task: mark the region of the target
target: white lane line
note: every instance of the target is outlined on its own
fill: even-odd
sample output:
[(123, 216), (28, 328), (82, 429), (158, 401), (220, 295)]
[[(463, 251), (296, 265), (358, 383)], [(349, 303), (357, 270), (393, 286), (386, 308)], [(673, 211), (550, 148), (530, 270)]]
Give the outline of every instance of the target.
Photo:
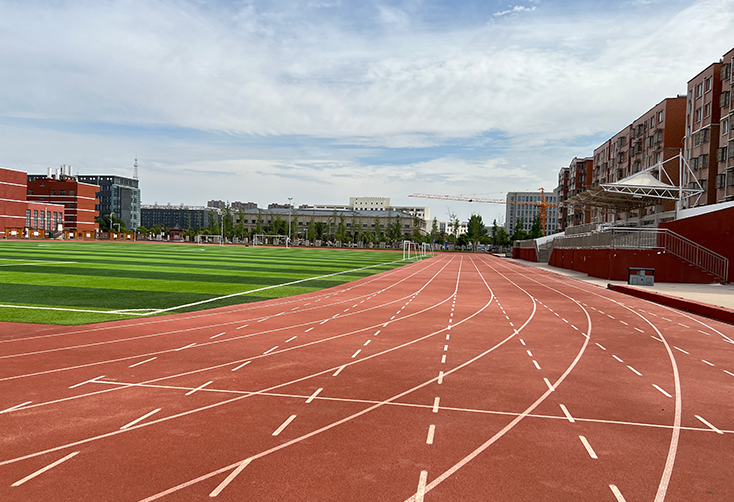
[(383, 327), (387, 327), (389, 323), (387, 322), (383, 324)]
[(648, 312), (648, 314), (653, 316), (657, 317), (657, 315), (651, 312)]
[(528, 355), (528, 356), (533, 357), (533, 355), (531, 351), (530, 350), (526, 350), (526, 351)]
[(608, 317), (612, 319), (616, 319), (612, 316), (607, 314)]
[(665, 395), (667, 397), (672, 397), (670, 394), (657, 385), (655, 384), (653, 384), (653, 388), (654, 387), (659, 391)]
[(52, 463), (17, 481), (10, 486), (17, 487), (45, 472), (80, 453), (79, 451), (70, 454)]
[(555, 315), (560, 317), (558, 313), (554, 312), (553, 311), (554, 315)]
[(536, 369), (540, 370), (541, 368), (537, 362), (537, 361), (533, 359), (532, 361), (536, 368)]
[(86, 381), (75, 384), (67, 388), (71, 389), (79, 387), (87, 383), (91, 383), (94, 382), (99, 379), (104, 377), (106, 375), (103, 375), (96, 377)]
[(382, 330), (379, 330), (375, 332), (373, 336), (377, 336), (381, 331)]
[(734, 373), (730, 372), (726, 370), (722, 370), (726, 373), (732, 376), (734, 376)]
[(560, 404), (560, 407), (562, 411), (569, 421), (569, 422), (574, 423), (575, 423), (575, 420), (570, 413), (566, 407), (562, 404)]
[(371, 339), (368, 339), (364, 344), (364, 346), (368, 345), (371, 341)]
[(523, 339), (519, 339), (519, 340), (523, 346), (526, 346), (526, 344)]
[(645, 333), (644, 332), (643, 330), (636, 327), (634, 329), (641, 333)]
[(447, 351), (448, 349), (448, 345), (444, 345), (444, 349), (442, 350)]
[(351, 309), (349, 308), (348, 308), (343, 311), (343, 312), (347, 312)]
[(607, 349), (600, 344), (599, 343), (595, 343), (600, 349), (601, 347), (601, 349), (606, 351)]
[(347, 365), (341, 365), (332, 376), (336, 377), (346, 366)]
[(705, 335), (710, 336), (710, 334), (704, 331), (700, 330), (697, 330), (701, 333)]
[(510, 326), (514, 327), (514, 323), (510, 322), (510, 324), (509, 322)]
[(443, 371), (439, 371), (438, 382), (438, 384), (442, 384), (443, 383), (443, 379), (444, 373)]
[(221, 332), (223, 333), (220, 333), (216, 335), (210, 337), (210, 339), (213, 339), (223, 335), (227, 333), (225, 332)]
[(173, 351), (179, 351), (192, 347), (196, 345), (196, 343), (193, 343), (183, 347), (178, 348)]
[(435, 426), (436, 425), (432, 424), (429, 427), (428, 436), (427, 434), (426, 444), (433, 444), (434, 437), (435, 433)]
[(617, 502), (626, 502), (625, 498), (623, 496), (617, 486), (613, 484), (608, 485), (610, 488), (617, 500)]
[(439, 407), (440, 397), (435, 397), (433, 407), (432, 409), (433, 413), (438, 413)]
[(598, 311), (599, 313), (604, 315), (605, 313), (603, 311), (599, 310)]
[(714, 364), (706, 360), (703, 360), (701, 361), (708, 365), (712, 366), (716, 366)]
[(652, 338), (657, 341), (662, 342), (663, 342), (663, 340), (652, 335), (651, 334), (651, 338)]
[(448, 334), (447, 333), (446, 338), (447, 341), (450, 340), (450, 334)]
[(624, 361), (622, 359), (615, 355), (612, 355), (612, 357), (618, 361), (618, 362), (623, 363)]
[(662, 319), (667, 321), (672, 322), (670, 319), (663, 317), (661, 317)]
[(620, 323), (625, 324), (623, 325), (628, 326), (628, 323), (624, 322), (626, 321), (621, 321), (620, 319)]
[(572, 325), (571, 326), (574, 330), (578, 330), (578, 328), (576, 326)]
[(588, 453), (592, 459), (598, 459), (598, 457), (586, 438), (584, 436), (580, 435), (579, 434), (579, 438), (583, 444)]
[(278, 348), (278, 346), (274, 346), (274, 347), (264, 352), (263, 355), (269, 354), (270, 353)]
[(214, 381), (210, 381), (186, 393), (185, 396), (189, 396), (211, 384)]
[(320, 324), (322, 325), (326, 323), (326, 321), (327, 323), (329, 319), (327, 319), (323, 320)]
[(632, 371), (639, 376), (642, 376), (642, 374), (638, 371), (632, 367), (628, 365), (626, 366)]
[(306, 330), (305, 329), (305, 333), (309, 332), (315, 328), (312, 327)]
[(690, 353), (676, 346), (674, 346), (675, 349), (685, 354), (689, 355)]
[(140, 362), (139, 362), (129, 366), (129, 368), (132, 368), (157, 359), (157, 357), (153, 357)]
[(361, 349), (357, 350), (351, 357), (351, 358), (355, 358), (361, 351)]
[(297, 334), (296, 336), (294, 336), (286, 340), (285, 343), (289, 343), (290, 342), (297, 338)]
[(562, 318), (563, 321), (567, 323), (570, 322), (568, 321), (564, 318)]
[(247, 467), (252, 460), (253, 459), (249, 458), (241, 462), (233, 472), (208, 495), (212, 498), (217, 496), (223, 489), (227, 487), (230, 482), (236, 478), (239, 473)]
[(391, 320), (395, 319), (395, 316), (393, 316), (389, 319)]
[(129, 428), (149, 417), (158, 412), (162, 409), (158, 408), (140, 417), (125, 425), (119, 428), (122, 430)]
[(421, 471), (418, 485), (417, 490), (415, 497), (415, 502), (424, 502), (425, 493), (428, 473), (424, 470), (425, 471)]
[(266, 317), (264, 318), (263, 318), (257, 321), (258, 323), (266, 321), (266, 320), (270, 318)]
[(272, 434), (272, 436), (277, 436), (295, 419), (297, 415), (292, 415), (282, 423)]
[(723, 434), (723, 432), (719, 429), (706, 420), (700, 416), (698, 415), (694, 415), (697, 419), (703, 423), (714, 431), (719, 434)]
[(28, 401), (11, 407), (0, 411), (0, 414), (11, 412), (19, 409), (27, 405), (32, 403), (32, 401)]
[(251, 361), (248, 361), (238, 366), (231, 370), (232, 371), (236, 371), (249, 364), (250, 364)]
[(442, 365), (444, 363), (446, 363), (446, 355), (445, 353), (442, 357), (441, 361)]
[(305, 401), (307, 404), (312, 402), (318, 395), (323, 389), (324, 388), (319, 388)]
[(685, 328), (690, 328), (690, 327), (682, 323), (677, 323), (681, 326)]
[(553, 391), (555, 390), (551, 383), (548, 379), (544, 377), (543, 379), (550, 390)]

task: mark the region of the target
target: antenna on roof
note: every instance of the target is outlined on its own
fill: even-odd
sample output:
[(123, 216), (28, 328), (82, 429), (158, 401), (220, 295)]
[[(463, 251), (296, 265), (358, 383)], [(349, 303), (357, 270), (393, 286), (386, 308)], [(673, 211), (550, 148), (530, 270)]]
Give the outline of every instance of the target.
[(138, 167), (137, 158), (135, 158), (133, 175), (133, 179), (138, 179)]

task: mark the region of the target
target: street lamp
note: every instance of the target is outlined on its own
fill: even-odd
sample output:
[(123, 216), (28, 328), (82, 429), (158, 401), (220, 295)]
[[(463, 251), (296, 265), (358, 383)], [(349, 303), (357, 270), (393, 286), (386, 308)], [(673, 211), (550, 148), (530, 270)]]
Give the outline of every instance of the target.
[(291, 229), (292, 209), (292, 202), (293, 198), (292, 197), (288, 197), (289, 203), (289, 218), (288, 237), (286, 242), (287, 246), (291, 238)]

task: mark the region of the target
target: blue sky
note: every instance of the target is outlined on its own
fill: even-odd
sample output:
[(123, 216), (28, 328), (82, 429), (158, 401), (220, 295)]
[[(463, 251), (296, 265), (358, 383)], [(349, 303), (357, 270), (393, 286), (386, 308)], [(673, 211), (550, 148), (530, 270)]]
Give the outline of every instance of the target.
[(356, 1), (330, 0), (245, 2), (164, 0), (88, 1), (0, 1), (0, 166), (36, 172), (70, 163), (78, 173), (131, 175), (134, 156), (139, 162), (143, 203), (204, 204), (211, 199), (253, 201), (262, 206), (292, 197), (297, 204), (347, 203), (350, 196), (387, 196), (396, 204), (425, 204), (442, 221), (450, 209), (464, 218), (476, 210), (488, 221), (503, 218), (503, 206), (423, 201), (406, 197), (409, 193), (480, 194), (499, 199), (507, 191), (555, 188), (557, 171), (574, 157), (591, 155), (594, 148), (664, 98), (685, 92), (687, 80), (731, 49), (734, 20), (734, 0), (525, 1)]

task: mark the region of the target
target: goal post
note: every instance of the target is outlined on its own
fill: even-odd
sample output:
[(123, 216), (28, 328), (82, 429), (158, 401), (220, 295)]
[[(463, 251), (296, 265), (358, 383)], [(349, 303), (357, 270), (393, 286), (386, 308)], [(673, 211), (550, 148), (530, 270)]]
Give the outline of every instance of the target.
[(196, 235), (196, 243), (200, 245), (207, 244), (216, 244), (223, 245), (222, 236), (220, 235)]
[(287, 235), (275, 234), (253, 234), (252, 246), (265, 245), (280, 245), (285, 244), (285, 247), (289, 247), (290, 241)]

